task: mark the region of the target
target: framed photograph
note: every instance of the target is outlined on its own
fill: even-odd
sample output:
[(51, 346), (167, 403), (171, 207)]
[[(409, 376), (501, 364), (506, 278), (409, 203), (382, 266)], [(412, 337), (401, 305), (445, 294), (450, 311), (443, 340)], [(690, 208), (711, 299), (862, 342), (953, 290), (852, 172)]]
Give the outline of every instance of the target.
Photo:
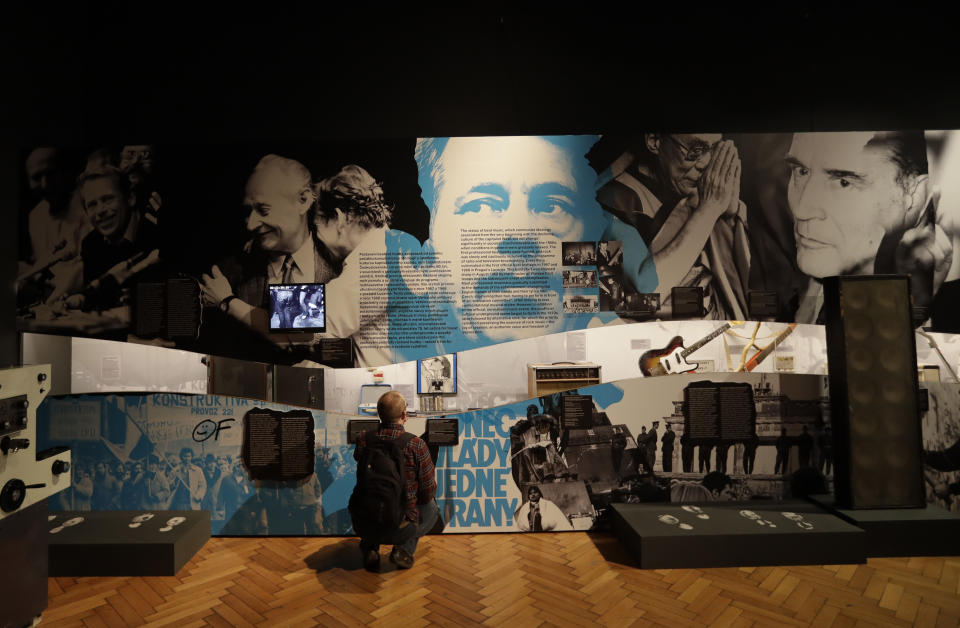
[(457, 394), (457, 355), (453, 353), (417, 361), (417, 394)]
[(626, 295), (623, 285), (621, 276), (615, 275), (600, 276), (599, 285), (599, 311), (603, 312), (612, 311), (620, 312), (625, 310), (627, 306), (626, 299)]
[(565, 293), (563, 299), (563, 314), (570, 314), (594, 313), (598, 312), (598, 295), (587, 295), (571, 294)]
[(622, 241), (600, 241), (597, 247), (597, 263), (601, 275), (618, 274), (622, 272), (623, 258)]
[(592, 241), (580, 241), (576, 242), (562, 242), (561, 246), (562, 260), (562, 265), (567, 266), (596, 266), (597, 260), (596, 251), (597, 247), (597, 243)]
[(598, 286), (597, 274), (597, 270), (562, 270), (562, 284), (564, 288), (594, 288)]
[(618, 315), (625, 318), (630, 318), (642, 320), (656, 317), (660, 307), (660, 293), (628, 293), (624, 295), (623, 308), (615, 310)]

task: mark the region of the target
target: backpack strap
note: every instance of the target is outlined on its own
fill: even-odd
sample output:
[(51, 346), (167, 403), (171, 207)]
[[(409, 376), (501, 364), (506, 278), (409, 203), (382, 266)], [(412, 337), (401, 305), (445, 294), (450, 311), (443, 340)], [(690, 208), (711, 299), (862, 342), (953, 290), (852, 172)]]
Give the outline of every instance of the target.
[(398, 437), (394, 442), (401, 457), (402, 467), (401, 472), (405, 473), (406, 467), (406, 462), (405, 449), (415, 436), (413, 433), (405, 432)]
[(409, 432), (404, 432), (394, 441), (397, 445), (397, 449), (400, 451), (400, 455), (403, 457), (405, 467), (407, 458), (404, 451), (410, 443), (415, 437), (414, 435)]

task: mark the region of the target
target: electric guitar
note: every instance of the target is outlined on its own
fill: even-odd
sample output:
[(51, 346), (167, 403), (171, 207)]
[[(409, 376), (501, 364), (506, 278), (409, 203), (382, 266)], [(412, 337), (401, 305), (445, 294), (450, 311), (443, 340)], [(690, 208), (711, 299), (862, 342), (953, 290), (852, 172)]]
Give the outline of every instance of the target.
[(698, 363), (688, 363), (685, 358), (730, 328), (732, 324), (728, 322), (713, 332), (698, 341), (686, 349), (683, 345), (683, 338), (679, 336), (674, 337), (667, 346), (661, 349), (653, 349), (645, 352), (639, 359), (639, 366), (644, 376), (656, 376), (689, 372), (694, 370), (698, 367)]
[(788, 328), (777, 335), (773, 341), (748, 360), (743, 365), (738, 371), (743, 372), (748, 372), (753, 370), (757, 366), (780, 344), (793, 332), (797, 325), (796, 323), (790, 323)]

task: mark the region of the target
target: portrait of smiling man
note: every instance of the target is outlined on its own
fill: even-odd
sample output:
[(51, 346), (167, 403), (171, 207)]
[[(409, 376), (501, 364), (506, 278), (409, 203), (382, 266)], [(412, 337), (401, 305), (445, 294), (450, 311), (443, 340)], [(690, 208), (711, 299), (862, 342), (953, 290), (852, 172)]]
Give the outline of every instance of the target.
[(241, 255), (213, 266), (208, 274), (202, 275), (202, 288), (206, 304), (217, 307), (228, 316), (264, 334), (269, 330), (269, 299), (267, 285), (285, 283), (322, 283), (336, 276), (332, 266), (321, 253), (311, 228), (315, 197), (310, 173), (305, 166), (295, 160), (271, 154), (260, 159), (246, 183), (241, 207), (249, 238)]
[(945, 233), (937, 224), (928, 190), (926, 147), (923, 131), (896, 132), (795, 133), (786, 158), (789, 173), (787, 200), (794, 222), (798, 269), (810, 277), (807, 289), (801, 297), (795, 320), (802, 323), (816, 322), (822, 306), (822, 278), (835, 275), (865, 275), (881, 273), (910, 273), (914, 305), (926, 307), (949, 269), (953, 248)]
[(118, 168), (104, 167), (83, 173), (78, 183), (79, 193), (86, 216), (94, 228), (81, 242), (81, 255), (83, 262), (83, 284), (88, 285), (119, 263), (131, 258), (140, 253), (158, 248), (157, 228), (153, 223), (143, 220), (135, 208), (135, 200), (125, 176)]

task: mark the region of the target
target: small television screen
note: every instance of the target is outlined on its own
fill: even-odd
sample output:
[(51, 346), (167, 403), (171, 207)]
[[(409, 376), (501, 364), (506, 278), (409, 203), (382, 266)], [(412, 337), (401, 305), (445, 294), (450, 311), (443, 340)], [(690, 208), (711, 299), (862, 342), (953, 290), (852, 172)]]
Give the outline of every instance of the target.
[(270, 331), (291, 331), (322, 332), (326, 331), (326, 322), (325, 283), (302, 283), (300, 284), (269, 284), (270, 302)]

